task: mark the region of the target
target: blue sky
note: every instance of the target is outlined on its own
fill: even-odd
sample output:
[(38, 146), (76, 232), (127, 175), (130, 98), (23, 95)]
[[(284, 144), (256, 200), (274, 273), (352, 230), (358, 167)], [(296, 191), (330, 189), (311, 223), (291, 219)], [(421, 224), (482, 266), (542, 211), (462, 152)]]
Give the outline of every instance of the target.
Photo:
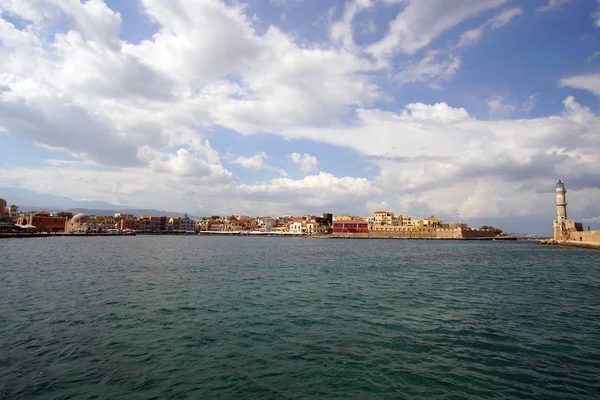
[(458, 212), (469, 221), (507, 221), (513, 231), (521, 218), (539, 230), (550, 225), (555, 213), (552, 192), (556, 178), (563, 177), (569, 189), (571, 216), (591, 224), (600, 223), (599, 127), (600, 65), (600, 3), (595, 0), (342, 0), (227, 0), (43, 0), (36, 2), (0, 0), (0, 146), (2, 150), (0, 187), (19, 187), (84, 199), (202, 214), (256, 214), (342, 212), (366, 215), (379, 208), (420, 218), (434, 214), (451, 221)]

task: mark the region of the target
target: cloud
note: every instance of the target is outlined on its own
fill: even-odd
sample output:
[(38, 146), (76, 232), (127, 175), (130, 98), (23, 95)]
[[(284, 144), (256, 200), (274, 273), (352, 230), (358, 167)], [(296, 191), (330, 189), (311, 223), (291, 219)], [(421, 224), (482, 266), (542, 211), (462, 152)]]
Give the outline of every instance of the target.
[(286, 7), (302, 5), (304, 1), (305, 0), (268, 0), (270, 4), (281, 7)]
[(317, 158), (306, 153), (302, 155), (295, 152), (289, 155), (289, 159), (295, 164), (299, 165), (302, 172), (308, 173), (317, 169), (319, 164), (319, 162)]
[(537, 103), (539, 95), (539, 93), (535, 93), (535, 94), (530, 95), (526, 101), (522, 103), (522, 109), (527, 113), (531, 112), (535, 107)]
[(504, 10), (499, 14), (488, 20), (477, 28), (464, 32), (461, 36), (457, 47), (461, 47), (471, 45), (480, 40), (486, 30), (497, 29), (502, 27), (509, 23), (514, 18), (523, 14), (522, 8), (517, 7), (512, 8), (508, 8)]
[(442, 81), (446, 81), (452, 78), (460, 68), (461, 64), (461, 58), (455, 55), (446, 55), (439, 51), (429, 51), (419, 62), (411, 62), (401, 68), (401, 71), (395, 75), (395, 79), (401, 84), (429, 81), (433, 81), (438, 86)]
[[(3, 129), (11, 135), (54, 147), (103, 164), (123, 166), (139, 165), (138, 149), (148, 146), (156, 150), (189, 146), (203, 138), (204, 130), (220, 125), (246, 133), (275, 130), (300, 124), (328, 124), (347, 113), (352, 107), (365, 107), (384, 96), (368, 75), (374, 68), (373, 64), (349, 53), (318, 45), (296, 43), (295, 39), (272, 27), (259, 35), (238, 3), (228, 6), (218, 1), (145, 0), (141, 2), (143, 12), (156, 23), (159, 32), (135, 45), (117, 38), (122, 19), (101, 1), (75, 2), (73, 7), (66, 7), (62, 1), (50, 0), (46, 2), (2, 2), (2, 10), (21, 19), (27, 29), (18, 29), (6, 20), (0, 18), (0, 35), (3, 44), (0, 48), (0, 83), (4, 89), (0, 101)], [(66, 23), (56, 33), (47, 26), (56, 26)]]
[(445, 7), (445, 0), (406, 0), (407, 5), (390, 24), (388, 33), (379, 41), (369, 46), (366, 50), (378, 59), (385, 59), (397, 52), (412, 54), (428, 45), (442, 33), (466, 20), (475, 16), (484, 11), (495, 8), (505, 3), (507, 0), (481, 0), (475, 2), (471, 0), (457, 0), (452, 3), (452, 8)]
[[(396, 198), (398, 202), (406, 196), (418, 196), (420, 205), (427, 204), (434, 210), (446, 213), (463, 207), (463, 203), (485, 182), (494, 182), (495, 195), (502, 195), (503, 190), (517, 190), (519, 212), (535, 215), (546, 212), (543, 206), (557, 176), (561, 176), (579, 190), (592, 190), (600, 180), (600, 174), (595, 167), (600, 161), (597, 150), (600, 146), (600, 118), (578, 103), (571, 97), (564, 99), (564, 111), (562, 115), (530, 119), (481, 121), (470, 116), (464, 109), (454, 108), (444, 103), (429, 105), (417, 103), (409, 105), (399, 113), (377, 110), (359, 110), (356, 125), (342, 129), (324, 128), (288, 130), (284, 134), (297, 139), (311, 139), (349, 148), (365, 156), (381, 169), (373, 184), (388, 194), (388, 200)], [(477, 215), (484, 215), (483, 201), (486, 197), (482, 194), (475, 198), (483, 204)], [(496, 212), (491, 208), (486, 216), (493, 217)], [(542, 195), (532, 195), (535, 190), (546, 192)], [(403, 162), (402, 168), (398, 168), (398, 160)], [(489, 196), (491, 188), (485, 191)]]
[(240, 165), (244, 168), (249, 169), (255, 169), (259, 170), (268, 169), (274, 168), (265, 163), (266, 159), (271, 158), (263, 151), (249, 157), (240, 156), (229, 162), (232, 164), (236, 164)]
[(505, 114), (509, 113), (514, 112), (516, 108), (513, 105), (504, 103), (504, 98), (501, 96), (494, 96), (486, 99), (486, 103), (490, 111), (490, 115), (497, 114)]
[(254, 201), (274, 201), (285, 204), (293, 204), (299, 196), (308, 208), (316, 210), (349, 208), (355, 210), (360, 209), (361, 205), (368, 199), (379, 194), (380, 190), (374, 187), (371, 181), (364, 178), (344, 177), (336, 177), (331, 174), (322, 172), (317, 175), (310, 175), (296, 181), (290, 178), (277, 178), (265, 183), (249, 184), (243, 184), (236, 187), (236, 194)]
[(588, 91), (595, 94), (595, 95), (600, 96), (600, 73), (590, 73), (590, 74), (575, 76), (567, 78), (562, 79), (558, 82), (562, 86), (566, 86)]
[(537, 7), (536, 10), (541, 12), (550, 11), (558, 8), (564, 4), (568, 3), (571, 0), (548, 0), (548, 4), (544, 6)]
[(354, 19), (357, 14), (364, 10), (372, 7), (374, 3), (370, 0), (351, 0), (346, 5), (342, 20), (331, 23), (330, 28), (330, 37), (332, 42), (339, 45), (348, 51), (356, 51), (354, 40), (354, 29), (352, 25)]

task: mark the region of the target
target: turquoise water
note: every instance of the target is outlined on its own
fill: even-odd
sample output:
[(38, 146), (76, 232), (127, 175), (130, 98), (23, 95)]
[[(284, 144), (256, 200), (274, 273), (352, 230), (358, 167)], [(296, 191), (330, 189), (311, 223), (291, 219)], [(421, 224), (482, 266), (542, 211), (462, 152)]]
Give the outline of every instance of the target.
[(600, 398), (600, 251), (546, 247), (523, 242), (461, 242), (268, 238), (138, 236), (134, 237), (17, 239), (0, 241), (0, 399), (40, 398), (49, 399), (190, 399), (413, 398)]

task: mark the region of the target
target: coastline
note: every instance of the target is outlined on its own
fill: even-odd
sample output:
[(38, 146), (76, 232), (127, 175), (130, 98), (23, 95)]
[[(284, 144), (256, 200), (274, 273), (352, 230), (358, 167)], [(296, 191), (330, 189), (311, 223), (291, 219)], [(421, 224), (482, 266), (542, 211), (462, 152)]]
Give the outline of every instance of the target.
[(569, 241), (559, 241), (552, 239), (543, 240), (538, 242), (539, 245), (560, 246), (567, 247), (582, 248), (600, 250), (600, 243), (585, 242)]
[(264, 232), (256, 233), (228, 232), (201, 232), (197, 233), (147, 232), (118, 233), (94, 233), (84, 234), (62, 233), (49, 234), (41, 233), (18, 233), (0, 234), (0, 239), (19, 238), (39, 238), (62, 237), (107, 237), (144, 236), (190, 236), (194, 235), (201, 236), (226, 236), (249, 237), (268, 237), (289, 238), (312, 239), (331, 239), (376, 240), (410, 240), (457, 241), (516, 241), (520, 239), (514, 236), (496, 237), (464, 237), (460, 238), (450, 237), (412, 237), (388, 236), (330, 235), (308, 235), (304, 234)]

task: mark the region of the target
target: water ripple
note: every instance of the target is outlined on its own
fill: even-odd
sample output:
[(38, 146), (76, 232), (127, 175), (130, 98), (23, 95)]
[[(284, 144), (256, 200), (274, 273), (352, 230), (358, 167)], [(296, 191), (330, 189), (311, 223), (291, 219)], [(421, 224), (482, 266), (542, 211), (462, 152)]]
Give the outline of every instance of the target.
[(95, 238), (84, 239), (63, 238), (3, 241), (0, 274), (0, 399), (38, 398), (59, 399), (300, 398), (447, 398), (466, 399), (485, 398), (518, 399), (525, 398), (588, 399), (600, 398), (600, 265), (597, 252), (575, 249), (556, 249), (523, 243), (477, 243), (406, 241), (304, 240), (267, 238), (159, 237)]

